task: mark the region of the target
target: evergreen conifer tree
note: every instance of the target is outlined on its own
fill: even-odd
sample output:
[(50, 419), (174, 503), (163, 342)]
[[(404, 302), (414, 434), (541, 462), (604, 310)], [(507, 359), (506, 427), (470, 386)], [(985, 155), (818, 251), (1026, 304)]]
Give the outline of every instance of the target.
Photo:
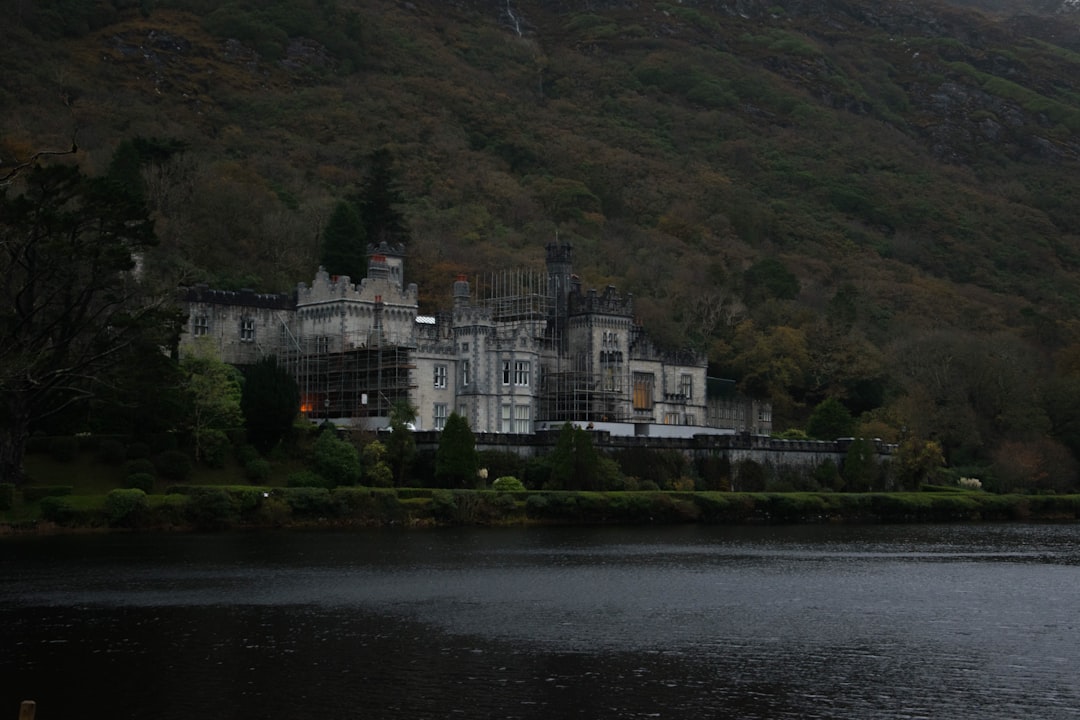
[(451, 413), (440, 436), (440, 442), (436, 453), (435, 470), (436, 479), (442, 487), (474, 487), (479, 463), (478, 454), (475, 447), (475, 438), (465, 419), (456, 413)]
[(332, 275), (347, 275), (353, 283), (358, 282), (366, 276), (367, 266), (365, 240), (365, 234), (355, 207), (351, 202), (338, 201), (323, 233), (320, 263)]

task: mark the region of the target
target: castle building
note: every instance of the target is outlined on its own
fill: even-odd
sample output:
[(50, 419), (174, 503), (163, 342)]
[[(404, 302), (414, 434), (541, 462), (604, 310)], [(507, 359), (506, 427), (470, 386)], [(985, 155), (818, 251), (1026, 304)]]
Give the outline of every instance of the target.
[(355, 283), (347, 276), (331, 276), (321, 267), (310, 286), (301, 283), (292, 295), (216, 291), (202, 285), (184, 289), (180, 296), (188, 312), (188, 327), (180, 342), (181, 355), (198, 342), (211, 344), (225, 362), (243, 366), (271, 354), (294, 374), (302, 395), (302, 411), (313, 419), (356, 424), (371, 430), (386, 427), (392, 407), (403, 401), (417, 408), (416, 430), (441, 430), (451, 412), (464, 417), (475, 432), (529, 434), (571, 422), (615, 435), (674, 437), (742, 432), (770, 434), (770, 404), (739, 397), (727, 384), (706, 377), (706, 358), (693, 352), (665, 352), (657, 349), (634, 318), (632, 298), (613, 288), (584, 290), (572, 267), (572, 246), (553, 242), (546, 249), (546, 271), (507, 271), (470, 282), (460, 275), (453, 284), (453, 307), (433, 316), (418, 314), (417, 285), (403, 285), (404, 246), (369, 246), (367, 277)]

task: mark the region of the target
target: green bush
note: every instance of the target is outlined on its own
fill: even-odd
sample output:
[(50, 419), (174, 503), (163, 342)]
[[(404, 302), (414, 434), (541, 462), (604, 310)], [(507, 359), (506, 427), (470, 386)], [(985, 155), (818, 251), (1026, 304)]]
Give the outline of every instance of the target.
[(23, 493), (23, 500), (26, 502), (34, 502), (49, 497), (58, 497), (71, 495), (73, 491), (73, 486), (24, 486), (22, 491)]
[(287, 486), (291, 488), (328, 488), (328, 483), (319, 473), (309, 470), (302, 470), (290, 474), (287, 478)]
[(10, 510), (14, 504), (14, 497), (15, 485), (10, 483), (0, 483), (0, 511)]
[(336, 488), (331, 491), (331, 500), (333, 507), (333, 514), (342, 517), (355, 517), (365, 514), (370, 513), (373, 507), (372, 492), (366, 488), (349, 486)]
[(201, 462), (208, 467), (219, 469), (225, 466), (231, 442), (225, 432), (211, 429), (202, 431), (199, 438), (199, 446), (201, 450)]
[(385, 461), (380, 461), (368, 467), (363, 475), (363, 479), (366, 484), (373, 487), (380, 487), (387, 488), (393, 486), (393, 472)]
[(261, 455), (253, 445), (247, 444), (236, 447), (236, 456), (241, 465), (245, 466), (249, 463), (255, 460), (261, 459)]
[(457, 517), (457, 504), (455, 496), (452, 491), (445, 489), (437, 489), (432, 492), (431, 499), (431, 511), (435, 520), (443, 523), (456, 521)]
[(52, 438), (49, 444), (49, 454), (51, 458), (59, 462), (70, 462), (76, 458), (78, 454), (78, 442), (77, 438), (70, 436), (60, 436)]
[(147, 458), (138, 458), (140, 459), (131, 460), (126, 463), (126, 471), (128, 475), (137, 474), (149, 474), (156, 477), (157, 469), (154, 463)]
[(70, 502), (68, 498), (59, 496), (47, 496), (41, 499), (40, 507), (42, 519), (62, 525), (67, 525), (73, 522), (76, 515), (76, 511), (74, 507)]
[(128, 475), (125, 479), (125, 488), (130, 489), (137, 489), (147, 494), (152, 492), (155, 480), (153, 474), (143, 473), (134, 473)]
[(189, 516), (189, 509), (190, 499), (187, 495), (167, 494), (148, 497), (150, 509), (147, 519), (147, 524), (157, 526), (172, 526), (183, 525)]
[(512, 476), (499, 477), (492, 483), (492, 487), (495, 491), (502, 492), (524, 492), (525, 488), (521, 481)]
[(187, 507), (189, 521), (201, 529), (221, 529), (229, 526), (237, 520), (238, 508), (231, 495), (224, 488), (208, 487), (194, 487), (189, 489), (190, 501)]
[(143, 490), (135, 488), (127, 489), (114, 489), (105, 496), (105, 509), (106, 517), (110, 526), (119, 527), (135, 527), (145, 515), (149, 507), (146, 494)]
[(359, 453), (352, 444), (337, 437), (336, 433), (330, 430), (325, 430), (319, 436), (315, 443), (313, 450), (313, 459), (315, 470), (327, 480), (331, 486), (344, 485), (354, 485), (359, 481), (361, 473)]
[(192, 471), (192, 464), (187, 454), (178, 450), (169, 450), (161, 453), (155, 457), (153, 463), (159, 476), (173, 481), (180, 482), (187, 480), (190, 476)]
[(274, 494), (288, 503), (294, 515), (299, 516), (329, 516), (333, 514), (334, 505), (331, 501), (330, 491), (323, 487), (290, 487), (278, 491)]
[(247, 461), (244, 466), (246, 478), (252, 482), (264, 482), (270, 478), (272, 470), (271, 463), (264, 459), (257, 457)]
[(547, 494), (531, 494), (526, 500), (525, 507), (527, 516), (531, 518), (542, 518), (547, 516), (549, 503)]
[(621, 522), (635, 523), (650, 522), (653, 518), (652, 500), (649, 494), (637, 492), (624, 492), (611, 495), (609, 502), (609, 509), (613, 518)]
[(103, 506), (105, 499), (99, 496), (50, 496), (42, 499), (40, 507), (42, 518), (64, 526), (81, 527), (97, 527), (102, 525), (105, 521)]

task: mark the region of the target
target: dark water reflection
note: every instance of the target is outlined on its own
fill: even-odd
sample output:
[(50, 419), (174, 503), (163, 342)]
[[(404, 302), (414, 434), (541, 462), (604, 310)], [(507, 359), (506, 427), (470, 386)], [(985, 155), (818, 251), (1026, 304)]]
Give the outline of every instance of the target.
[(0, 641), (1, 713), (15, 713), (20, 699), (36, 699), (41, 719), (107, 715), (119, 718), (636, 718), (1080, 718), (1080, 526), (991, 525), (898, 527), (465, 529), (440, 531), (9, 538), (0, 542)]

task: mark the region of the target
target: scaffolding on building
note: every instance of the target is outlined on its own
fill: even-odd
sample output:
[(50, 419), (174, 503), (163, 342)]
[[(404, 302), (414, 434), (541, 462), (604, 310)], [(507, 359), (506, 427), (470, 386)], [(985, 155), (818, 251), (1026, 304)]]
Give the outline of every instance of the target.
[(277, 362), (290, 371), (296, 381), (301, 395), (301, 411), (308, 418), (320, 420), (371, 420), (384, 423), (396, 405), (410, 402), (415, 386), (415, 348), (410, 345), (387, 341), (378, 333), (368, 334), (361, 343), (342, 334), (338, 342), (331, 342), (328, 337), (297, 338), (282, 319), (282, 348)]
[(509, 348), (511, 341), (525, 333), (539, 349), (540, 360), (539, 387), (535, 417), (536, 422), (628, 422), (631, 414), (626, 392), (621, 391), (627, 379), (611, 377), (603, 371), (597, 372), (572, 368), (574, 362), (566, 354), (566, 318), (559, 316), (559, 308), (566, 306), (557, 302), (555, 285), (546, 273), (528, 270), (512, 270), (476, 277), (472, 285), (472, 303), (490, 308), (498, 337), (503, 347)]
[(507, 323), (536, 321), (543, 322), (553, 315), (555, 303), (546, 274), (534, 270), (520, 269), (497, 272), (477, 276), (473, 284), (473, 302), (478, 305), (491, 308), (493, 321)]

